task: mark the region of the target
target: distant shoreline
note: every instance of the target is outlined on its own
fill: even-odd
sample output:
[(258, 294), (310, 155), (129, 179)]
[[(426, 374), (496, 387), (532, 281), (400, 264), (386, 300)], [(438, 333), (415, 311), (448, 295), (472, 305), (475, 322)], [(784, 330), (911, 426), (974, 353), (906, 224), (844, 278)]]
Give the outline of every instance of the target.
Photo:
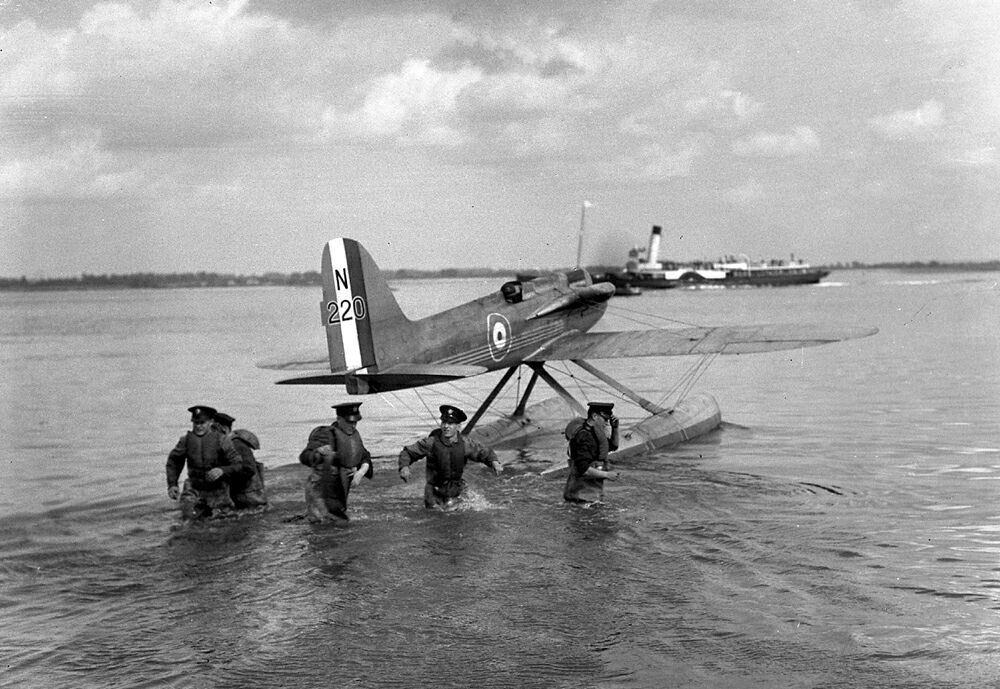
[[(147, 289), (266, 286), (321, 286), (321, 275), (316, 270), (298, 273), (270, 273), (249, 276), (206, 272), (188, 273), (148, 273), (83, 275), (70, 277), (42, 278), (0, 278), (0, 291), (90, 290), (105, 289)], [(975, 272), (1000, 271), (1000, 260), (979, 262), (892, 262), (868, 264), (857, 262), (846, 264), (837, 263), (818, 267), (832, 270), (890, 269), (914, 272)], [(406, 269), (382, 271), (387, 280), (420, 279), (484, 278), (512, 279), (514, 275), (529, 271), (508, 269), (470, 268), (464, 269), (420, 270)], [(592, 266), (587, 268), (593, 275), (619, 270), (617, 266)]]

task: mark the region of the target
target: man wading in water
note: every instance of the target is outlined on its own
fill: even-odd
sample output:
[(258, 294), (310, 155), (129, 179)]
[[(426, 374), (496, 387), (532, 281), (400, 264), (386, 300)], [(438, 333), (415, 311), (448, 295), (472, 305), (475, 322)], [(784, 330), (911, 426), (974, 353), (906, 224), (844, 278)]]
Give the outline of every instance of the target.
[(468, 418), (462, 410), (450, 405), (441, 405), (440, 427), (434, 430), (426, 437), (403, 448), (398, 458), (399, 474), (403, 482), (408, 482), (410, 475), (410, 464), (427, 457), (424, 499), (425, 507), (447, 509), (452, 508), (466, 486), (463, 477), (465, 464), (471, 460), (489, 466), (498, 477), (503, 468), (494, 451), (474, 440), (461, 434), (461, 424)]
[(609, 471), (608, 454), (619, 447), (618, 419), (612, 413), (613, 403), (590, 403), (588, 407), (588, 416), (572, 434), (569, 440), (569, 473), (564, 491), (564, 499), (569, 502), (582, 503), (598, 502), (603, 499), (604, 480), (617, 480), (621, 474)]
[(356, 426), (361, 417), (359, 409), (361, 403), (343, 403), (332, 406), (336, 411), (336, 419), (332, 425), (315, 427), (311, 432), (306, 446), (299, 456), (300, 463), (313, 468), (306, 482), (305, 495), (308, 519), (313, 522), (326, 522), (336, 520), (347, 520), (347, 503), (350, 490), (360, 484), (363, 477), (371, 478), (373, 474), (371, 455), (364, 445)]
[[(213, 427), (216, 410), (211, 407), (201, 405), (190, 407), (192, 430), (187, 432), (170, 452), (166, 464), (166, 477), (169, 498), (179, 500), (182, 514), (187, 519), (212, 516), (220, 512), (232, 511), (234, 504), (230, 496), (230, 483), (239, 478), (251, 476), (256, 470), (255, 465), (244, 460), (229, 438)], [(184, 481), (183, 490), (178, 488), (179, 477), (186, 464), (188, 478)]]

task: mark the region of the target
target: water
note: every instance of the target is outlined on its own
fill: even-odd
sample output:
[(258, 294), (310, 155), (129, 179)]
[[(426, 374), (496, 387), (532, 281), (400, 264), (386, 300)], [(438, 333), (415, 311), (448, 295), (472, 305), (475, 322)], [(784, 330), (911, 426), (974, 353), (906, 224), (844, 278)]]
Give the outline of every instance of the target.
[[(0, 685), (24, 687), (665, 687), (980, 687), (1000, 680), (1000, 332), (1000, 290), (996, 273), (843, 272), (816, 287), (662, 292), (615, 300), (600, 327), (802, 321), (876, 325), (879, 335), (823, 348), (716, 359), (692, 389), (714, 393), (723, 409), (724, 429), (697, 442), (627, 462), (622, 481), (608, 485), (605, 506), (587, 509), (562, 504), (562, 478), (539, 470), (565, 458), (559, 445), (501, 454), (512, 470), (499, 479), (477, 465), (469, 469), (469, 498), (461, 510), (446, 515), (423, 510), (421, 473), (402, 485), (392, 467), (400, 447), (434, 425), (432, 411), (444, 400), (472, 408), (497, 376), (363, 400), (361, 430), (376, 459), (376, 478), (352, 492), (349, 526), (315, 526), (302, 521), (301, 470), (294, 462), (308, 434), (346, 396), (338, 389), (279, 386), (253, 363), (278, 353), (322, 346), (315, 290), (290, 288), (0, 294), (0, 438)], [(260, 436), (272, 507), (266, 514), (184, 526), (167, 494), (163, 468), (168, 451), (188, 426), (186, 407), (196, 403), (217, 405)], [(491, 280), (399, 281), (395, 293), (410, 315), (425, 315), (496, 287)], [(696, 362), (679, 358), (597, 363), (652, 399), (661, 400)]]

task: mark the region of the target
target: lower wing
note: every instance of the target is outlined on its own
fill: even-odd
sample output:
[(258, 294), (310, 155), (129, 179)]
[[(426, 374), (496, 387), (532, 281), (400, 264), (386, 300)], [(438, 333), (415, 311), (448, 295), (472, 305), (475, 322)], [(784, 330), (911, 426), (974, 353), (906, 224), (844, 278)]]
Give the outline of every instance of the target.
[(552, 341), (525, 359), (529, 361), (605, 359), (623, 357), (644, 357), (712, 354), (743, 354), (776, 351), (823, 345), (844, 340), (866, 337), (878, 332), (878, 328), (864, 327), (845, 327), (799, 324), (768, 324), (747, 326), (694, 327), (685, 329), (608, 332), (569, 333)]
[[(863, 327), (843, 327), (799, 324), (770, 324), (749, 326), (697, 327), (675, 330), (655, 330), (608, 332), (569, 332), (547, 343), (521, 361), (530, 362), (715, 354), (746, 354), (802, 348), (869, 336), (878, 332), (877, 328)], [(300, 354), (280, 360), (263, 361), (257, 365), (262, 368), (302, 372), (297, 377), (276, 381), (286, 385), (344, 384), (353, 395), (416, 387), (465, 378), (487, 372), (487, 367), (470, 365), (423, 364), (399, 364), (380, 370), (365, 369), (331, 372), (321, 370), (329, 364), (326, 353), (317, 351)]]

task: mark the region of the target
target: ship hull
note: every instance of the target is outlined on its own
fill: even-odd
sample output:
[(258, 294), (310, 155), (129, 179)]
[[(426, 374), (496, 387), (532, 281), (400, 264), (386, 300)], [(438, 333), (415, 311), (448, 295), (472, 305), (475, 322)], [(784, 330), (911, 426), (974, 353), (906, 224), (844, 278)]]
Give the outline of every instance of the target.
[(820, 269), (810, 269), (793, 272), (771, 271), (765, 269), (760, 271), (754, 271), (748, 274), (742, 271), (729, 273), (724, 280), (725, 286), (778, 286), (816, 284), (829, 274), (829, 271)]
[(638, 272), (609, 273), (607, 280), (615, 285), (626, 284), (643, 289), (669, 289), (681, 287), (773, 287), (797, 285), (818, 284), (830, 271), (819, 269), (806, 269), (798, 271), (772, 271), (763, 269), (749, 272), (743, 271), (728, 272), (724, 277), (707, 277), (700, 272), (693, 270), (681, 273), (675, 276), (668, 276)]

